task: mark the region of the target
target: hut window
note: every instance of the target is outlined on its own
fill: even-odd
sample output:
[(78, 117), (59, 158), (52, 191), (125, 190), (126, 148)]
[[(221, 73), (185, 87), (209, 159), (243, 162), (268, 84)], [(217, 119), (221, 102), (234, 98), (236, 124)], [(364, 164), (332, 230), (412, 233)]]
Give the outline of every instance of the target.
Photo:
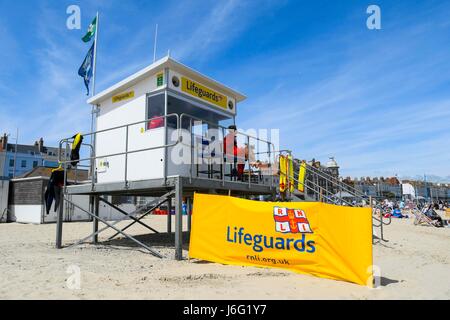
[(164, 125), (164, 98), (164, 94), (157, 94), (159, 95), (147, 96), (147, 119), (149, 120), (147, 123), (147, 130), (163, 127)]

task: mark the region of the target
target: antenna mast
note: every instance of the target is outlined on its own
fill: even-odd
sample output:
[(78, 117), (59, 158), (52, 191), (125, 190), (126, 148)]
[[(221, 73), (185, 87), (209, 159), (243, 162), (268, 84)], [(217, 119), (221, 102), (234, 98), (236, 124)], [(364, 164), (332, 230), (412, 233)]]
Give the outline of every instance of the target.
[(154, 43), (154, 47), (153, 62), (157, 61), (156, 60), (156, 57), (157, 43), (158, 28), (158, 24), (156, 24), (155, 37)]

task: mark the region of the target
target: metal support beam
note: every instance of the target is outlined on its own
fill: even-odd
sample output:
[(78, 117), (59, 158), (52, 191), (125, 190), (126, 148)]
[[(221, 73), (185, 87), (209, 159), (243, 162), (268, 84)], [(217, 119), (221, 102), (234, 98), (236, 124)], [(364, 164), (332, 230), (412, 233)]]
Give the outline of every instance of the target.
[(178, 178), (176, 181), (175, 192), (175, 205), (176, 203), (175, 212), (176, 217), (175, 222), (175, 260), (183, 260), (182, 249), (182, 243), (183, 227), (182, 223), (183, 221), (182, 200), (183, 190), (182, 179)]
[[(152, 249), (148, 246), (140, 241), (117, 228), (114, 225), (109, 223), (103, 219), (97, 216), (97, 219), (104, 224), (120, 233), (125, 237), (141, 246), (149, 251), (150, 253), (159, 258), (163, 258), (163, 256), (157, 252)], [(70, 203), (75, 207), (93, 217), (95, 217), (94, 214), (84, 209), (78, 205), (73, 202), (66, 199), (69, 203)]]
[[(154, 208), (153, 208), (145, 213), (140, 217), (135, 220), (137, 221), (134, 221), (122, 229), (120, 230), (123, 232), (125, 231), (133, 225), (138, 222), (140, 222), (140, 220), (144, 218), (148, 215), (152, 213), (156, 208), (155, 206)], [(117, 233), (112, 236), (107, 239), (110, 240), (111, 240), (120, 234), (118, 231)], [(154, 232), (156, 233), (160, 233), (159, 232), (155, 230)], [(149, 226), (146, 227), (150, 228), (153, 231)]]
[(190, 197), (186, 199), (187, 203), (186, 204), (187, 212), (187, 216), (188, 232), (191, 232), (191, 222), (192, 202), (192, 197), (191, 199)]
[(89, 210), (90, 212), (94, 212), (94, 197), (91, 195), (89, 195)]
[[(91, 234), (84, 238), (69, 246), (70, 247), (68, 248), (73, 247), (85, 242), (87, 240), (91, 238), (96, 234), (99, 234), (108, 229), (111, 228), (109, 225), (98, 230), (95, 234)], [(139, 209), (131, 213), (124, 215), (127, 216), (123, 218), (112, 223), (111, 225), (114, 226), (123, 221), (128, 217), (135, 215), (141, 210)], [(147, 215), (149, 214), (160, 205), (160, 204), (156, 206), (155, 206), (150, 209), (145, 213), (137, 220), (139, 220), (143, 218)], [(129, 225), (121, 230), (123, 232), (133, 224), (136, 222), (134, 222)], [(110, 240), (121, 233), (119, 232), (118, 231), (115, 235), (107, 239)]]
[(168, 207), (167, 214), (167, 233), (172, 233), (172, 219), (171, 215), (172, 205), (172, 198), (170, 198), (167, 204), (167, 209)]
[(97, 195), (95, 196), (94, 197), (94, 208), (93, 215), (94, 213), (93, 224), (93, 236), (92, 240), (93, 244), (97, 244), (98, 242), (98, 232), (97, 234), (98, 228), (98, 219), (95, 217), (99, 217), (99, 196)]
[[(100, 198), (100, 202), (101, 201), (105, 203), (121, 213), (126, 216), (133, 220), (136, 223), (138, 223), (146, 228), (151, 231), (155, 233), (159, 233), (158, 231), (152, 228), (146, 224), (140, 221), (140, 219), (138, 219), (132, 216), (128, 213), (116, 206), (111, 203), (103, 198)], [(124, 231), (123, 229), (122, 231)]]
[(56, 248), (61, 250), (62, 246), (62, 231), (63, 227), (64, 211), (64, 191), (62, 190), (60, 195), (61, 199), (60, 199), (57, 217), (56, 237)]
[[(156, 208), (155, 206), (154, 208), (153, 208), (145, 213), (140, 217), (136, 219), (136, 218), (129, 216), (131, 215), (126, 215), (129, 217), (134, 221), (122, 229), (120, 230), (123, 232), (127, 230), (129, 228), (136, 223), (139, 223), (155, 233), (159, 233), (158, 231), (145, 224), (140, 221), (148, 215), (152, 213)], [(117, 233), (112, 236), (107, 239), (110, 240), (111, 240), (120, 234), (118, 231)]]
[[(142, 208), (140, 208), (131, 213), (127, 214), (126, 214), (122, 211), (126, 216), (133, 216), (137, 214), (144, 213), (136, 220), (140, 220), (139, 221), (163, 204), (168, 201), (170, 201), (170, 196), (173, 192), (172, 190), (164, 195), (156, 201), (153, 201), (144, 207), (145, 211), (144, 212)], [(136, 223), (138, 221), (134, 221), (122, 229), (121, 228), (121, 232), (126, 230)], [(121, 233), (116, 233), (107, 240), (111, 240)], [(154, 232), (158, 233), (156, 230)]]

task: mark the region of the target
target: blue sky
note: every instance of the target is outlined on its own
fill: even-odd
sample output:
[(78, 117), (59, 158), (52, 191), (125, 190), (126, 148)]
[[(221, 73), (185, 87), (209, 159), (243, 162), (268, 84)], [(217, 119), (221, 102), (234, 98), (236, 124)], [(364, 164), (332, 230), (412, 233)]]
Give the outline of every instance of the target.
[[(412, 176), (426, 174), (450, 177), (450, 3), (445, 1), (367, 1), (357, 0), (335, 1), (285, 1), (281, 0), (237, 1), (128, 1), (118, 0), (84, 1), (18, 1), (0, 0), (0, 131), (14, 133), (19, 126), (21, 143), (31, 143), (43, 135), (47, 144), (56, 145), (60, 138), (90, 129), (90, 108), (85, 102), (85, 88), (77, 71), (89, 47), (80, 40), (97, 9), (100, 13), (97, 92), (152, 63), (155, 23), (159, 24), (158, 58), (165, 56), (170, 48), (172, 57), (246, 94), (248, 98), (239, 108), (238, 125), (243, 128), (280, 128), (281, 147), (292, 149), (299, 158), (326, 160), (335, 155), (344, 176)], [(67, 30), (66, 25), (66, 9), (71, 3), (81, 7), (82, 30)], [(373, 3), (381, 7), (382, 30), (368, 30), (366, 26), (366, 8)]]

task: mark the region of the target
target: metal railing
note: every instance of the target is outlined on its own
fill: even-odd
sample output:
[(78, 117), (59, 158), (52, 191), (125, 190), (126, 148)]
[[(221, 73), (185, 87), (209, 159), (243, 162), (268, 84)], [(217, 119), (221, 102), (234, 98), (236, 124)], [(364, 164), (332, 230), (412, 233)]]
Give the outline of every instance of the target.
[[(128, 156), (131, 154), (148, 151), (175, 146), (180, 141), (179, 120), (178, 114), (170, 114), (166, 116), (160, 116), (145, 120), (131, 123), (84, 134), (81, 135), (84, 137), (92, 136), (93, 146), (92, 156), (83, 158), (76, 161), (80, 162), (90, 161), (90, 166), (92, 174), (91, 184), (93, 190), (96, 182), (96, 159), (119, 156), (125, 156), (124, 177), (124, 181), (127, 185), (128, 165)], [(176, 141), (172, 143), (159, 145), (153, 147), (143, 148), (129, 151), (129, 127), (145, 123), (146, 127), (151, 120), (164, 119), (164, 126), (166, 133), (167, 131), (168, 118), (176, 118), (176, 128), (178, 133), (178, 137)], [(95, 145), (98, 134), (109, 132), (116, 130), (122, 129), (125, 128), (125, 150), (121, 152), (117, 152), (106, 154), (97, 155)], [(65, 138), (60, 141), (59, 146), (60, 151), (59, 154), (59, 161), (63, 166), (65, 170), (65, 174), (70, 165), (73, 161), (69, 159), (61, 159), (61, 157), (64, 143), (66, 151), (73, 142), (73, 138)], [(65, 184), (66, 182), (66, 176), (65, 178)]]
[[(388, 242), (389, 241), (384, 238), (384, 226), (389, 225), (390, 225), (392, 221), (390, 214), (387, 219), (386, 217), (385, 219), (385, 214), (387, 213), (382, 206), (378, 205), (373, 207), (372, 208), (372, 227), (375, 228), (380, 228), (380, 236), (378, 237), (378, 241)], [(374, 241), (375, 243), (375, 238)]]
[[(298, 191), (298, 187), (301, 183), (304, 187), (303, 195), (307, 201), (306, 197), (312, 194), (316, 201), (324, 202), (338, 205), (342, 205), (353, 206), (353, 204), (342, 197), (336, 197), (336, 194), (333, 192), (334, 188), (329, 189), (329, 188), (321, 186), (314, 178), (316, 177), (316, 172), (310, 170), (311, 166), (307, 164), (306, 168), (307, 170), (307, 174), (305, 177), (305, 181), (300, 182), (297, 174), (299, 170), (300, 163), (292, 158), (291, 151), (287, 150), (278, 150), (279, 156), (291, 156), (293, 163), (293, 168), (294, 172), (291, 174), (286, 174), (286, 189), (288, 193), (291, 193), (291, 186), (293, 186), (293, 189)], [(326, 173), (324, 172), (323, 177), (332, 181), (328, 178)], [(296, 191), (293, 192), (293, 195), (296, 195)], [(332, 186), (335, 187), (334, 181)], [(281, 177), (281, 170), (279, 174)]]
[[(365, 206), (370, 206), (372, 213), (373, 243), (380, 242), (389, 242), (384, 237), (384, 226), (391, 224), (391, 218), (385, 218), (384, 216), (385, 212), (379, 207), (373, 207), (372, 197), (364, 194), (358, 190), (348, 185), (341, 181), (336, 177), (324, 172), (305, 162), (307, 173), (305, 177), (305, 181), (300, 182), (295, 176), (295, 172), (298, 172), (300, 162), (292, 158), (291, 152), (288, 150), (280, 151), (280, 156), (284, 153), (289, 156), (297, 167), (294, 166), (294, 175), (286, 174), (287, 185), (290, 186), (291, 178), (295, 184), (301, 183), (304, 187), (303, 195), (305, 196), (305, 201), (309, 190), (317, 201), (333, 204), (350, 206), (351, 207), (363, 205), (365, 200)], [(360, 203), (347, 201), (341, 194), (339, 190), (347, 192), (354, 199), (359, 199)], [(325, 188), (318, 183), (320, 177), (323, 181), (327, 182)], [(380, 232), (379, 236), (375, 235), (374, 228), (379, 228)]]
[[(190, 121), (187, 126), (190, 138), (189, 145), (184, 141), (180, 142), (186, 146), (189, 146), (191, 150), (190, 155), (190, 165), (189, 176), (191, 181), (194, 175), (194, 165), (198, 156), (194, 160), (194, 151), (202, 151), (202, 159), (207, 159), (207, 165), (212, 165), (216, 164), (220, 165), (220, 177), (223, 186), (225, 184), (226, 170), (225, 166), (229, 157), (234, 157), (235, 155), (230, 155), (224, 148), (224, 142), (226, 138), (226, 134), (227, 127), (184, 113), (180, 117), (180, 123), (183, 129), (184, 119)], [(251, 159), (249, 155), (256, 156), (263, 154), (267, 154), (267, 162), (264, 163), (268, 168), (272, 168), (275, 163), (274, 145), (272, 142), (249, 135), (242, 132), (237, 131), (233, 134), (238, 140), (240, 136), (246, 141), (247, 149), (247, 155), (243, 158), (238, 156), (240, 162), (247, 168), (248, 187), (251, 188), (253, 175), (256, 171), (252, 171), (252, 167), (261, 159)], [(203, 135), (199, 136), (195, 135), (193, 129), (196, 123), (207, 124), (216, 130), (219, 136), (217, 142), (209, 140), (212, 139)], [(210, 143), (217, 143), (213, 146), (218, 146), (218, 149), (209, 150), (211, 155), (204, 156), (203, 152), (203, 141), (209, 146)], [(267, 152), (251, 152), (252, 142), (256, 145), (265, 144), (267, 148)], [(236, 171), (236, 160), (232, 161), (230, 171), (230, 182), (238, 177), (233, 176), (233, 171)], [(214, 168), (211, 168), (212, 174), (208, 171), (208, 178), (214, 179)], [(274, 177), (270, 174), (270, 186), (274, 187)], [(199, 148), (195, 138), (201, 138), (202, 146)], [(198, 177), (199, 171), (197, 166), (196, 174)], [(252, 165), (251, 160), (255, 160)]]
[[(311, 186), (307, 189), (313, 192), (312, 193), (316, 198), (320, 198), (325, 193), (329, 195), (333, 203), (337, 203), (337, 201), (353, 206), (353, 204), (343, 199), (342, 192), (346, 192), (350, 194), (353, 199), (360, 203), (366, 202), (366, 204), (369, 204), (370, 197), (340, 180), (336, 177), (320, 170), (312, 165), (305, 162), (307, 173), (304, 184), (306, 186)], [(294, 167), (294, 173), (298, 172), (301, 162), (297, 160), (293, 159)], [(320, 185), (319, 181), (324, 182), (326, 186)]]
[(340, 191), (345, 191), (350, 193), (356, 197), (357, 198), (364, 199), (364, 198), (368, 199), (368, 196), (359, 190), (351, 186), (340, 180), (336, 177), (320, 170), (312, 165), (305, 163), (307, 168), (316, 175), (338, 187), (339, 187)]
[[(340, 180), (336, 177), (313, 166), (305, 161), (306, 172), (305, 181), (302, 183), (306, 189), (304, 193), (306, 197), (312, 195), (317, 201), (324, 199), (331, 203), (337, 204), (339, 203), (353, 206), (352, 203), (344, 199), (343, 192), (349, 193), (352, 198), (361, 201), (365, 200), (366, 204), (370, 204), (370, 197)], [(289, 150), (280, 150), (278, 157), (283, 156), (290, 156), (292, 160), (294, 172), (292, 177), (288, 174), (286, 178), (289, 186), (289, 179), (294, 179), (294, 182), (298, 184), (298, 174), (299, 168), (302, 162), (292, 157), (292, 152)]]
[[(90, 175), (92, 178), (92, 172), (90, 172), (92, 168), (91, 165), (84, 165), (80, 163), (79, 163), (72, 169), (74, 172), (74, 176), (73, 183), (77, 184), (79, 182), (78, 177), (79, 171), (84, 168), (87, 169), (88, 173), (88, 179)], [(68, 144), (66, 144), (64, 157), (66, 161), (70, 154), (70, 149)], [(82, 143), (81, 146), (89, 147), (91, 154), (93, 154), (94, 150), (94, 148), (92, 144)], [(62, 164), (61, 159), (61, 151), (60, 149), (59, 156), (59, 163)], [(68, 176), (66, 176), (64, 180), (66, 180)], [(73, 161), (68, 161), (71, 162)]]
[[(92, 144), (82, 144), (82, 146), (88, 146), (90, 149), (91, 156), (87, 157), (81, 157), (77, 160), (78, 164), (74, 169), (81, 168), (88, 168), (91, 174), (91, 182), (93, 191), (97, 182), (97, 160), (100, 159), (120, 156), (124, 156), (124, 178), (125, 186), (128, 186), (128, 156), (132, 154), (164, 148), (167, 150), (175, 146), (180, 143), (190, 148), (190, 162), (189, 175), (190, 179), (201, 174), (197, 168), (197, 172), (194, 168), (194, 151), (201, 149), (198, 145), (198, 138), (202, 141), (207, 141), (209, 137), (204, 135), (198, 136), (193, 131), (194, 126), (199, 123), (204, 124), (216, 129), (221, 133), (222, 137), (218, 139), (219, 150), (215, 150), (214, 156), (204, 156), (202, 153), (202, 158), (210, 162), (219, 160), (221, 165), (220, 172), (220, 179), (224, 185), (226, 180), (225, 177), (229, 175), (230, 179), (236, 181), (236, 177), (232, 174), (236, 172), (236, 163), (232, 163), (231, 172), (227, 175), (225, 165), (226, 151), (224, 148), (225, 131), (229, 129), (216, 123), (215, 123), (184, 113), (180, 115), (175, 113), (165, 116), (160, 116), (145, 120), (109, 128), (88, 133), (82, 134), (83, 138), (91, 136)], [(130, 150), (130, 127), (143, 124), (147, 125), (151, 120), (163, 119), (166, 138), (164, 143), (155, 146), (133, 150)], [(96, 145), (99, 135), (105, 133), (112, 132), (118, 130), (124, 130), (124, 149), (119, 152), (103, 153), (99, 154)], [(273, 169), (275, 162), (275, 148), (272, 142), (249, 135), (242, 132), (236, 131), (235, 135), (240, 138), (246, 141), (249, 154), (252, 146), (266, 145), (267, 150), (263, 152), (251, 153), (257, 155), (266, 154), (266, 161), (259, 163), (264, 163), (267, 167)], [(70, 146), (73, 142), (73, 138), (65, 138), (60, 141), (59, 146), (59, 161), (65, 170), (65, 188), (67, 179), (67, 169), (72, 167), (71, 164), (72, 160), (68, 159)], [(248, 168), (245, 174), (249, 188), (254, 184), (255, 174), (256, 170), (251, 169), (259, 159), (255, 159), (255, 163), (252, 163), (250, 157), (243, 159), (244, 168)], [(169, 139), (168, 135), (169, 123), (170, 121), (172, 126), (175, 121), (172, 119), (176, 119), (176, 128), (171, 127), (176, 133), (175, 139), (168, 143)], [(183, 140), (183, 130), (188, 131), (190, 140), (189, 142)], [(167, 178), (167, 171), (168, 161), (164, 161), (164, 178)], [(214, 173), (214, 168), (212, 168), (212, 173), (208, 172), (208, 178), (216, 180)], [(274, 188), (274, 177), (272, 173), (270, 176), (270, 186)], [(259, 177), (267, 177), (267, 175), (260, 174)], [(166, 158), (170, 154), (166, 151)], [(85, 161), (90, 163), (84, 166)], [(244, 175), (241, 180), (244, 182)], [(187, 126), (182, 126), (187, 122)], [(62, 150), (67, 150), (63, 154)]]

